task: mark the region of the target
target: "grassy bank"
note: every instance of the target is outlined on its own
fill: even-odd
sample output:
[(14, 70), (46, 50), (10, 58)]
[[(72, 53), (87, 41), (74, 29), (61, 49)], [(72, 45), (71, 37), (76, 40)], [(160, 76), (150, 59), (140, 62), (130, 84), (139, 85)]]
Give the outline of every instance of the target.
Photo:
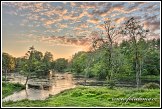
[(6, 82), (8, 83), (3, 82), (2, 85), (2, 98), (3, 98), (14, 93), (15, 92), (20, 90), (25, 89), (25, 86), (22, 85), (18, 83), (10, 83)]
[[(129, 89), (121, 88), (113, 89), (109, 89), (105, 87), (78, 87), (74, 89), (67, 90), (57, 95), (49, 97), (48, 99), (42, 101), (40, 100), (33, 101), (31, 100), (24, 100), (15, 102), (9, 101), (11, 102), (3, 102), (1, 105), (11, 107), (9, 106), (20, 107), (63, 107), (67, 106), (74, 107), (117, 107), (148, 107), (152, 106), (155, 107), (159, 107), (160, 105), (160, 89), (142, 89), (139, 91), (138, 91), (135, 89)], [(143, 98), (145, 99), (143, 100), (139, 100)]]

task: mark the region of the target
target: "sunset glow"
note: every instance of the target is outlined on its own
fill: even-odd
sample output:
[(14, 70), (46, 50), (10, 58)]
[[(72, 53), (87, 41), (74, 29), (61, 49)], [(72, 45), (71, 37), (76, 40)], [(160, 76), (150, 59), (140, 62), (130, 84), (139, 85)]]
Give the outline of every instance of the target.
[(143, 22), (145, 28), (149, 28), (150, 32), (148, 39), (156, 38), (160, 38), (160, 6), (159, 2), (3, 2), (1, 6), (2, 8), (2, 51), (10, 54), (16, 57), (24, 56), (30, 46), (34, 46), (36, 50), (38, 50), (44, 53), (44, 52), (48, 51), (52, 53), (55, 59), (63, 57), (67, 59), (71, 58), (71, 56), (79, 51), (87, 51), (90, 46), (91, 46), (92, 42), (92, 37), (91, 35), (92, 31), (100, 31), (100, 30), (104, 31), (104, 28), (102, 26), (103, 22), (106, 18), (110, 18), (115, 21), (118, 26), (131, 17), (134, 17), (139, 20)]

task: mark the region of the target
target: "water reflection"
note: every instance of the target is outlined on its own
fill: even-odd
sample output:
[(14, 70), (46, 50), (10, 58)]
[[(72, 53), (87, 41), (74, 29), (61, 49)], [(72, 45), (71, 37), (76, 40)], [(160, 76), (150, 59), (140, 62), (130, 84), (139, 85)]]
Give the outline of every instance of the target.
[[(47, 90), (42, 90), (30, 88), (28, 88), (25, 90), (20, 91), (13, 94), (3, 99), (3, 101), (10, 101), (8, 100), (16, 101), (24, 99), (35, 100), (43, 100), (49, 97), (49, 95), (53, 95), (57, 94), (66, 89), (74, 88), (75, 86), (73, 79), (72, 74), (64, 73), (66, 74), (56, 74), (54, 79), (52, 79), (52, 84), (53, 82), (51, 89)], [(12, 82), (19, 82), (16, 79)], [(34, 82), (33, 80), (30, 80), (29, 83)], [(23, 82), (25, 82), (24, 80)]]

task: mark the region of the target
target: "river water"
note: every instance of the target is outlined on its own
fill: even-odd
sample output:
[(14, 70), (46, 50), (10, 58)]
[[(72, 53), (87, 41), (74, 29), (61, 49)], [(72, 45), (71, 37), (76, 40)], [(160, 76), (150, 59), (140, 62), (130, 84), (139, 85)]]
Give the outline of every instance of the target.
[[(51, 89), (47, 90), (41, 89), (43, 90), (31, 88), (26, 88), (26, 91), (25, 89), (18, 92), (16, 92), (13, 94), (4, 98), (3, 101), (7, 101), (11, 100), (12, 101), (16, 101), (25, 99), (34, 100), (44, 100), (50, 96), (50, 95), (54, 95), (60, 93), (62, 91), (67, 90), (65, 89), (70, 89), (75, 87), (75, 84), (73, 80), (72, 74), (64, 73), (66, 74), (55, 74), (55, 76), (53, 80), (53, 83)], [(14, 80), (10, 81), (15, 83), (17, 82), (24, 83), (25, 83), (25, 79), (23, 77), (19, 77), (18, 79), (14, 78)], [(33, 80), (29, 81), (29, 83), (34, 81), (31, 81)], [(19, 79), (21, 78), (21, 80)]]

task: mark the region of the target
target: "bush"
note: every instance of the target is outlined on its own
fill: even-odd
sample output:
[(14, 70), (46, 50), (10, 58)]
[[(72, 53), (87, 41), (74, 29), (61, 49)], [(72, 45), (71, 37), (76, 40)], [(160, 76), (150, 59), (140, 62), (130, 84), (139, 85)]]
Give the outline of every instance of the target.
[(156, 89), (160, 88), (159, 84), (151, 82), (152, 83), (148, 83), (144, 85), (143, 84), (143, 88), (148, 89)]

